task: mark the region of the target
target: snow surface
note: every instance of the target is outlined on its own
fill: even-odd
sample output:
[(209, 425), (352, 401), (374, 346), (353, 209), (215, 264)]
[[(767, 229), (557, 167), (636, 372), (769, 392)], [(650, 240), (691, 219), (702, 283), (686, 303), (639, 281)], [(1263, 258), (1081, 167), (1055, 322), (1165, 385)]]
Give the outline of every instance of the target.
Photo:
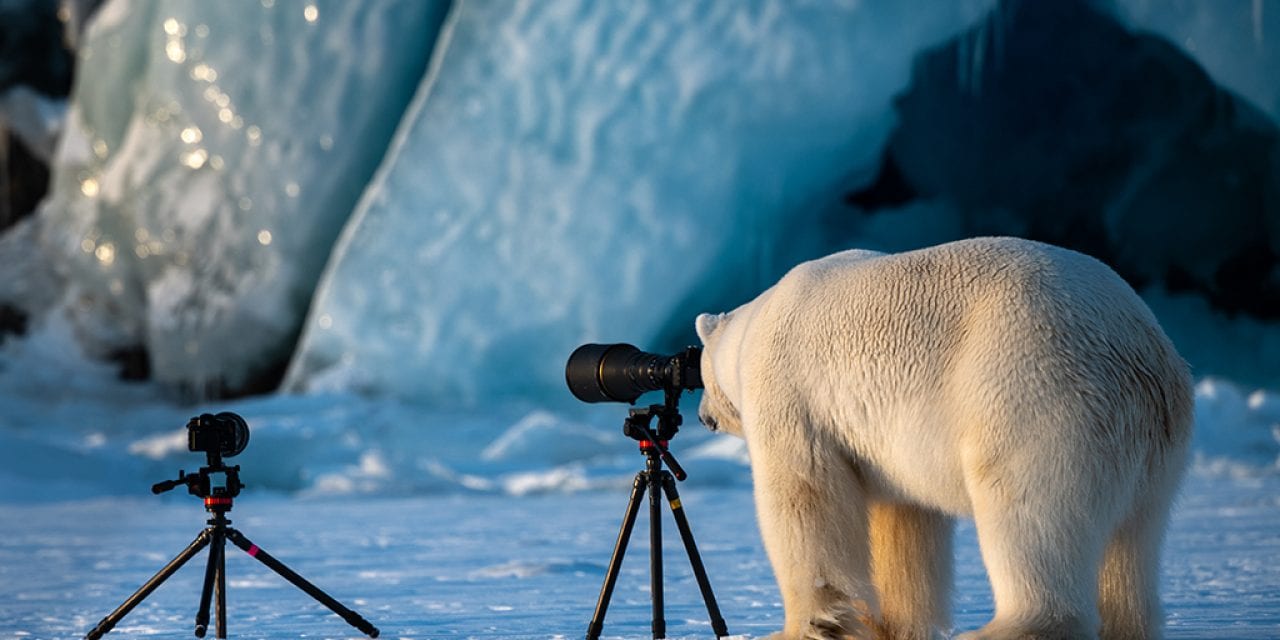
[[(349, 395), (269, 396), (209, 406), (173, 406), (157, 386), (119, 383), (107, 367), (85, 362), (68, 343), (65, 326), (47, 325), (27, 340), (0, 344), (0, 609), (0, 638), (80, 638), (197, 535), (206, 517), (198, 502), (179, 490), (151, 498), (149, 485), (201, 466), (205, 459), (186, 450), (184, 422), (202, 411), (236, 410), (252, 425), (249, 447), (235, 459), (248, 486), (231, 514), (233, 527), (374, 623), (389, 638), (547, 638), (580, 636), (589, 621), (634, 474), (644, 463), (634, 443), (620, 434), (625, 405), (577, 405), (566, 390), (535, 405), (510, 402), (473, 410), (442, 409)], [(1275, 638), (1280, 631), (1280, 393), (1243, 390), (1224, 380), (1198, 383), (1194, 461), (1166, 543), (1164, 586), (1169, 638)], [(679, 488), (730, 632), (759, 638), (781, 626), (783, 611), (754, 520), (747, 459), (740, 439), (709, 434), (692, 420), (696, 396), (682, 402), (690, 421), (672, 445), (691, 477)], [(232, 547), (227, 560), (230, 636), (255, 638), (360, 637), (346, 623)], [(200, 592), (202, 553), (123, 620), (110, 637), (179, 637), (190, 632)], [(649, 637), (646, 520), (642, 514), (605, 627), (606, 637)], [(670, 518), (665, 519), (668, 629), (672, 638), (707, 637), (710, 627)], [(955, 611), (956, 630), (977, 628), (992, 614), (992, 602), (970, 523), (958, 524)]]
[[(292, 500), (256, 492), (243, 493), (230, 515), (234, 525), (251, 540), (378, 626), (384, 638), (581, 638), (590, 619), (626, 500), (625, 489), (609, 491), (512, 495), (473, 493), (358, 500), (328, 496)], [(0, 638), (80, 638), (197, 535), (206, 516), (196, 499), (170, 494), (163, 498), (117, 498), (0, 506)], [(1274, 475), (1250, 480), (1193, 476), (1175, 514), (1164, 555), (1164, 600), (1167, 612), (1166, 638), (1276, 638), (1280, 633), (1280, 478)], [(750, 491), (745, 487), (683, 488), (682, 498), (729, 632), (759, 638), (782, 627), (782, 607), (755, 525)], [(231, 546), (227, 558), (229, 636), (234, 638), (361, 637), (351, 626)], [(207, 553), (200, 554), (148, 598), (106, 637), (183, 637), (191, 633)], [(647, 518), (641, 514), (606, 621), (605, 637), (649, 638)], [(669, 638), (710, 638), (708, 619), (669, 516), (663, 518), (666, 610)], [(994, 610), (971, 524), (958, 526), (954, 623), (959, 631), (983, 625)], [(691, 477), (701, 473), (698, 464), (689, 464)]]

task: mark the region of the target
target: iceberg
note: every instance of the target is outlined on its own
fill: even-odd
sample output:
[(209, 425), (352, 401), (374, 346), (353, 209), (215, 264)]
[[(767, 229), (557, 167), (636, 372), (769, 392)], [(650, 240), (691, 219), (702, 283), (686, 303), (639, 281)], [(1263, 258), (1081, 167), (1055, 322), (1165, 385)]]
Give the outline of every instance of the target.
[(391, 151), (334, 249), (284, 384), (291, 391), (353, 390), (463, 406), (502, 396), (563, 395), (563, 363), (574, 346), (584, 341), (629, 341), (650, 349), (670, 323), (691, 328), (692, 313), (735, 297), (743, 300), (820, 242), (815, 202), (837, 198), (843, 177), (872, 165), (891, 122), (890, 97), (906, 83), (913, 53), (966, 26), (990, 7), (991, 2), (653, 3), (621, 4), (574, 1), (510, 4), (460, 1), (453, 6), (425, 85), (407, 114)]
[(316, 282), (336, 238), (384, 151), (426, 68), (447, 3), (385, 0), (357, 3), (336, 1), (225, 3), (117, 0), (105, 4), (90, 23), (81, 46), (67, 127), (56, 153), (51, 195), (40, 212), (40, 244), (69, 284), (65, 305), (88, 352), (100, 355), (141, 347), (148, 354), (154, 379), (204, 395), (271, 385), (291, 351)]

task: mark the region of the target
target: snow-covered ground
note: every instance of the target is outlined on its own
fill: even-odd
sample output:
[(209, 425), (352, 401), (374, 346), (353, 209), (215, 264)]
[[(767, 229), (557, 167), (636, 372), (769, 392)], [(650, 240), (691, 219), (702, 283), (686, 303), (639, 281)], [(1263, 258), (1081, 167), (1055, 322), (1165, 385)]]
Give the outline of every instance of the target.
[[(198, 501), (178, 490), (153, 498), (148, 486), (201, 466), (205, 457), (186, 451), (185, 420), (203, 411), (237, 410), (251, 423), (249, 448), (228, 462), (241, 464), (245, 489), (231, 514), (233, 527), (376, 624), (387, 638), (486, 637), (571, 637), (585, 634), (634, 475), (644, 460), (620, 431), (625, 405), (579, 406), (567, 398), (548, 398), (543, 406), (510, 401), (483, 408), (447, 412), (353, 396), (270, 396), (201, 407), (174, 406), (153, 387), (116, 382), (107, 368), (80, 360), (52, 327), (0, 347), (0, 631), (0, 638), (80, 638), (196, 536), (207, 517)], [(1165, 549), (1165, 596), (1169, 638), (1280, 638), (1280, 396), (1219, 381), (1201, 381), (1197, 388), (1196, 453)], [(691, 422), (672, 444), (691, 476), (680, 491), (731, 633), (757, 638), (781, 627), (782, 608), (755, 523), (748, 469), (739, 440), (715, 436)], [(230, 636), (244, 638), (357, 637), (355, 629), (232, 547), (227, 558)], [(183, 637), (192, 631), (206, 554), (201, 553), (120, 623), (110, 637)], [(606, 637), (650, 637), (646, 520), (642, 513), (605, 626)], [(670, 637), (707, 637), (711, 630), (670, 517), (666, 517), (667, 618)], [(989, 618), (993, 606), (970, 524), (958, 524), (955, 628), (973, 629)], [(690, 418), (696, 397), (683, 404)]]
[[(590, 619), (626, 500), (625, 489), (524, 495), (464, 493), (368, 499), (328, 496), (296, 498), (248, 493), (239, 497), (231, 520), (249, 538), (374, 623), (386, 638), (531, 638), (582, 637)], [(204, 527), (204, 512), (196, 499), (177, 495), (164, 498), (105, 498), (0, 506), (0, 638), (81, 638)], [(1276, 638), (1280, 634), (1280, 480), (1275, 476), (1247, 479), (1192, 476), (1174, 518), (1165, 554), (1165, 595), (1169, 638)], [(750, 490), (744, 487), (688, 488), (682, 496), (730, 633), (757, 638), (780, 628), (783, 612), (754, 521)], [(360, 637), (352, 627), (232, 546), (227, 557), (229, 636), (239, 638)], [(201, 553), (128, 616), (108, 637), (182, 637), (191, 633), (207, 554)], [(646, 522), (642, 513), (606, 622), (605, 637), (650, 637)], [(669, 516), (664, 522), (668, 634), (673, 638), (710, 637), (710, 625)], [(958, 527), (955, 615), (957, 629), (975, 629), (991, 615), (992, 603), (971, 525)]]

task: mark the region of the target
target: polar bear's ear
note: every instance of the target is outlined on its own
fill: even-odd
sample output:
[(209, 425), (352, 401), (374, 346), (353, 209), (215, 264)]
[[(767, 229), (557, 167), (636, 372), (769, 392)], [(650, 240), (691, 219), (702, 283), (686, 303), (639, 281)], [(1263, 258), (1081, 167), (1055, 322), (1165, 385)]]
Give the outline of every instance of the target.
[(695, 325), (698, 336), (704, 345), (708, 344), (710, 339), (716, 332), (725, 317), (725, 314), (711, 314), (703, 313), (696, 317)]

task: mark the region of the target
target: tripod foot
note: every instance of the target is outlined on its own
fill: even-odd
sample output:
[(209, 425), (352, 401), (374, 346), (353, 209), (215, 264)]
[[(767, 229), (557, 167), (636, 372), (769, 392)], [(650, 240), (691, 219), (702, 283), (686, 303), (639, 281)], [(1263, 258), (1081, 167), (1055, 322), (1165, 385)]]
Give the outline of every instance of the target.
[(117, 623), (123, 618), (192, 557), (210, 543), (212, 536), (211, 529), (205, 529), (193, 540), (191, 544), (154, 575), (131, 596), (115, 610), (100, 621), (97, 626), (86, 635), (86, 640), (98, 640), (114, 628)]
[(622, 562), (643, 498), (648, 490), (650, 501), (650, 549), (651, 593), (653, 608), (653, 638), (663, 638), (667, 634), (663, 611), (664, 606), (661, 527), (660, 520), (659, 495), (665, 493), (705, 604), (714, 634), (718, 639), (729, 636), (726, 624), (721, 614), (675, 485), (675, 479), (671, 473), (660, 468), (657, 456), (649, 451), (649, 467), (636, 475), (625, 515), (594, 613), (587, 630), (586, 640), (598, 640), (603, 630), (604, 620)]
[(227, 539), (251, 556), (303, 591), (341, 617), (352, 626), (373, 639), (379, 636), (379, 630), (353, 610), (346, 607), (253, 543), (236, 529), (228, 528), (225, 535)]
[(115, 625), (107, 625), (104, 629), (105, 621), (103, 621), (85, 636), (85, 640), (98, 640), (104, 636)]

